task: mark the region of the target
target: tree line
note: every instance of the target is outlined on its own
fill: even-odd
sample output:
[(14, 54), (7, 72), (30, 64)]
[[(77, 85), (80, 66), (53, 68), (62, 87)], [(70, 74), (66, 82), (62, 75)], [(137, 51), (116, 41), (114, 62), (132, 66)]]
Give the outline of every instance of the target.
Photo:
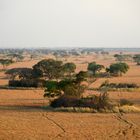
[[(63, 62), (61, 61), (56, 60), (52, 59), (45, 59), (40, 61), (31, 68), (15, 68), (7, 70), (6, 73), (10, 78), (11, 80), (15, 81), (17, 77), (18, 80), (34, 80), (39, 79), (48, 80), (59, 81), (62, 79), (71, 79), (75, 78), (76, 74), (75, 72), (76, 68), (76, 66), (75, 64), (71, 62), (63, 64)], [(92, 62), (88, 64), (87, 71), (83, 71), (88, 75), (90, 75), (90, 77), (94, 77), (94, 78), (98, 76), (102, 76), (102, 73), (106, 73), (106, 76), (121, 76), (124, 72), (124, 74), (128, 71), (129, 67), (126, 63), (119, 62), (117, 63), (112, 64), (108, 67), (98, 64), (96, 62)]]

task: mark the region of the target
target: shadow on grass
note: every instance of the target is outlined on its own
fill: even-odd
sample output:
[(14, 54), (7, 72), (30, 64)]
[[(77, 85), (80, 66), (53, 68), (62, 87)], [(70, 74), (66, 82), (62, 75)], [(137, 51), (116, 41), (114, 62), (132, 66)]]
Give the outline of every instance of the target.
[(10, 79), (7, 77), (0, 76), (1, 81), (2, 79), (5, 80)]
[(89, 108), (82, 108), (76, 107), (72, 107), (64, 108), (66, 107), (58, 108), (53, 108), (49, 106), (34, 106), (30, 105), (32, 106), (28, 105), (29, 106), (21, 105), (0, 105), (0, 111), (9, 111), (24, 112), (58, 112), (73, 113), (71, 112), (76, 113), (97, 113), (97, 111), (93, 109)]
[(0, 89), (14, 90), (43, 90), (45, 88), (33, 87), (11, 87), (7, 85), (0, 85)]
[(28, 106), (24, 105), (0, 105), (0, 111), (17, 111), (30, 112), (45, 111), (53, 111), (53, 109), (52, 108), (48, 106), (49, 107), (44, 106), (46, 107), (42, 106), (39, 106), (27, 105)]

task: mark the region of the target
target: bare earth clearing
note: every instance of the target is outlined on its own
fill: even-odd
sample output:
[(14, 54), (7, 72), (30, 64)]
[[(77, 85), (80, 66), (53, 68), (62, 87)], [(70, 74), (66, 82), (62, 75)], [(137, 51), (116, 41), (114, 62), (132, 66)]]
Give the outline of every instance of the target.
[[(15, 89), (0, 89), (0, 140), (50, 140), (54, 139), (59, 140), (80, 140), (110, 140), (140, 140), (140, 113), (118, 114), (114, 114), (110, 113), (108, 114), (104, 114), (80, 113), (73, 113), (57, 112), (53, 112), (47, 111), (41, 107), (47, 104), (49, 102), (43, 98), (43, 89), (33, 89), (29, 90)], [(104, 57), (88, 56), (81, 57), (71, 57), (67, 60), (77, 63), (77, 71), (86, 69), (88, 62), (96, 60), (97, 62), (106, 66), (114, 62), (113, 58), (109, 56)], [(109, 79), (110, 82), (126, 82), (135, 83), (140, 85), (140, 66), (136, 66), (136, 63), (128, 62), (130, 69), (126, 75), (119, 77)], [(117, 100), (123, 98), (128, 99), (134, 102), (138, 106), (140, 106), (140, 93), (137, 91), (133, 92), (110, 92), (110, 98)], [(26, 62), (19, 62), (11, 65), (9, 68), (22, 67), (30, 67), (38, 61), (28, 61)], [(0, 72), (0, 86), (7, 85), (8, 81), (6, 77), (3, 72)], [(98, 87), (107, 78), (97, 79), (97, 81), (91, 86)], [(95, 91), (87, 91), (91, 94), (95, 93)]]

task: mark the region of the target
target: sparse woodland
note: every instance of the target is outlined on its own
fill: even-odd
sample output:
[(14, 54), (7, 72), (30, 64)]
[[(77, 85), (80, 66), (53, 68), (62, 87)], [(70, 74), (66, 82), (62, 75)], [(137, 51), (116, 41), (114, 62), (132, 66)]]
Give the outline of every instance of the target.
[[(94, 109), (98, 110), (105, 109), (113, 109), (114, 103), (109, 99), (108, 90), (119, 89), (139, 88), (139, 86), (135, 84), (127, 83), (121, 84), (110, 83), (106, 81), (101, 85), (99, 89), (94, 89), (100, 91), (100, 96), (94, 95), (85, 97), (84, 94), (86, 90), (89, 90), (90, 85), (94, 83), (97, 79), (104, 78), (119, 77), (126, 73), (129, 69), (129, 65), (124, 61), (130, 60), (131, 56), (129, 55), (114, 55), (118, 62), (111, 64), (107, 67), (101, 64), (96, 63), (95, 61), (88, 63), (87, 70), (83, 71), (76, 72), (76, 64), (72, 62), (64, 62), (58, 59), (60, 57), (65, 57), (64, 52), (58, 52), (52, 52), (56, 59), (44, 59), (40, 61), (34, 65), (30, 68), (22, 67), (24, 68), (14, 68), (6, 70), (5, 74), (9, 77), (9, 87), (13, 87), (17, 88), (20, 87), (27, 88), (29, 87), (44, 88), (44, 98), (49, 99), (50, 106), (55, 107), (85, 107)], [(23, 61), (23, 51), (21, 56), (14, 54), (6, 55), (12, 60), (16, 60), (15, 63), (19, 61)], [(100, 55), (108, 55), (109, 53), (102, 51)], [(75, 53), (71, 51), (72, 55), (79, 55), (80, 52)], [(87, 51), (83, 51), (80, 53), (88, 55), (90, 53), (84, 53)], [(134, 56), (134, 61), (138, 60), (138, 56)], [(5, 66), (3, 63), (1, 59), (1, 64)], [(31, 53), (31, 59), (33, 59), (32, 55)]]

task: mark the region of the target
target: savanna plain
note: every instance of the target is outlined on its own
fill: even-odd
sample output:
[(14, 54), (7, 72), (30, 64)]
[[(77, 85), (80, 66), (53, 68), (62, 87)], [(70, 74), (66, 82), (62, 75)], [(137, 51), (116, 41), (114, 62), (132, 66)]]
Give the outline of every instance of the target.
[[(44, 88), (16, 88), (8, 87), (8, 83), (9, 79), (5, 72), (6, 71), (1, 70), (0, 75), (0, 140), (60, 140), (101, 140), (140, 140), (140, 113), (135, 111), (127, 112), (117, 112), (119, 113), (111, 112), (112, 113), (102, 112), (90, 113), (55, 111), (45, 108), (48, 104), (48, 99), (43, 97), (44, 93)], [(88, 63), (95, 61), (99, 64), (103, 65), (107, 67), (111, 64), (116, 62), (113, 54), (120, 53), (120, 52), (111, 51), (106, 55), (94, 53), (88, 54), (74, 55), (70, 55), (65, 58), (61, 56), (57, 58), (65, 63), (68, 62), (72, 62), (76, 64), (76, 72), (83, 71), (87, 69)], [(96, 81), (92, 84), (91, 84), (89, 89), (85, 91), (85, 95), (99, 94), (99, 91), (97, 90), (103, 82), (107, 80), (111, 83), (134, 83), (140, 86), (140, 66), (133, 61), (126, 61), (130, 68), (127, 73), (121, 76), (108, 78), (106, 77), (96, 78)], [(110, 98), (114, 101), (118, 101), (122, 99), (128, 100), (134, 104), (138, 110), (140, 107), (140, 92), (139, 88), (131, 91), (127, 90), (109, 90), (108, 93)], [(41, 55), (41, 58), (31, 59), (25, 57), (24, 60), (13, 63), (6, 68), (8, 69), (17, 68), (21, 68), (25, 67), (30, 68), (41, 60), (44, 59), (56, 59), (56, 57), (52, 54)], [(122, 54), (137, 54), (137, 52), (125, 52)], [(3, 69), (1, 64), (0, 69)], [(0, 57), (3, 58), (3, 55)], [(28, 56), (27, 54), (24, 56)]]

